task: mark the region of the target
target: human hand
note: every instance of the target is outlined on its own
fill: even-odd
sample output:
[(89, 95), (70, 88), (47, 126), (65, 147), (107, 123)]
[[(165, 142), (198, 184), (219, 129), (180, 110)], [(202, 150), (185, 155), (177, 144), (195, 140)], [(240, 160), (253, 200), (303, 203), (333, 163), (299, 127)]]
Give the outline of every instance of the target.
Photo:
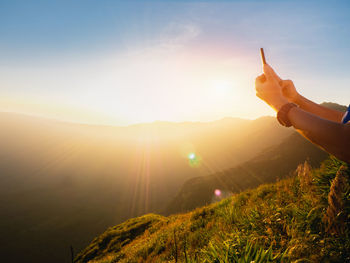
[(259, 98), (263, 100), (274, 109), (277, 111), (285, 104), (289, 101), (283, 96), (281, 84), (280, 86), (279, 81), (282, 81), (268, 64), (264, 64), (263, 71), (264, 69), (264, 74), (257, 77), (255, 82), (256, 90), (256, 94)]
[[(282, 88), (282, 93), (285, 98), (290, 102), (296, 103), (300, 95), (297, 91), (292, 80), (284, 80), (279, 77), (273, 69), (272, 72), (271, 72)], [(266, 79), (265, 75), (262, 75), (262, 79), (264, 80)], [(272, 69), (271, 66), (270, 68)]]
[(290, 102), (296, 103), (300, 95), (297, 91), (294, 85), (293, 81), (289, 80), (281, 80), (279, 83), (282, 88), (282, 92), (285, 98)]

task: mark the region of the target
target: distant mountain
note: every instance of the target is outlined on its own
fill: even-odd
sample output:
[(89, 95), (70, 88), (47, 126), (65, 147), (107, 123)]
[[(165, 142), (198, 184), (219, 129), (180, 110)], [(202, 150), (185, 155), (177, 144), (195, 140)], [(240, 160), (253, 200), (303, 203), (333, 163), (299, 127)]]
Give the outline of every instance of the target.
[[(282, 172), (292, 169), (297, 161), (306, 158), (306, 153), (317, 155), (320, 151), (311, 149), (304, 151), (304, 144), (292, 139), (290, 144), (275, 151), (274, 147), (291, 135), (292, 130), (281, 127), (273, 117), (264, 117), (254, 120), (227, 118), (218, 121), (205, 123), (179, 123), (159, 122), (121, 127), (82, 125), (62, 122), (9, 113), (0, 113), (0, 206), (0, 224), (2, 232), (1, 258), (5, 262), (70, 262), (70, 244), (77, 251), (86, 245), (88, 241), (108, 227), (135, 216), (150, 212), (171, 213), (187, 210), (215, 199), (212, 195), (214, 188), (222, 189), (223, 195), (277, 179), (277, 168)], [(288, 148), (296, 148), (288, 154)], [(211, 174), (220, 179), (214, 180)], [(317, 163), (319, 159), (310, 158)]]
[(318, 166), (320, 162), (327, 158), (328, 154), (308, 141), (296, 132), (295, 132), (279, 144), (263, 151), (257, 156), (246, 162), (233, 168), (207, 176), (198, 177), (187, 180), (177, 195), (169, 204), (165, 212), (167, 214), (182, 212), (192, 210), (197, 207), (209, 204), (216, 198), (214, 192), (217, 188), (224, 194), (237, 193), (250, 188), (253, 188), (263, 183), (275, 181), (295, 170), (298, 165), (307, 159), (312, 166)]
[[(254, 120), (247, 120), (228, 118), (213, 122), (203, 123), (175, 123), (159, 122), (121, 127), (98, 126), (67, 123), (8, 113), (0, 113), (0, 198), (1, 202), (0, 217), (1, 232), (3, 242), (0, 248), (1, 260), (5, 262), (68, 262), (70, 255), (69, 246), (73, 244), (74, 250), (79, 250), (86, 245), (88, 241), (108, 227), (135, 216), (150, 212), (162, 212), (173, 198), (187, 179), (219, 172), (251, 159), (264, 149), (279, 143), (289, 136), (291, 131), (280, 126), (273, 117), (265, 117)], [(195, 153), (195, 163), (187, 158), (190, 153)]]
[(340, 111), (345, 112), (347, 109), (347, 107), (343, 105), (340, 105), (336, 103), (330, 102), (324, 102), (320, 104), (322, 105), (329, 108)]
[[(229, 169), (206, 176), (191, 178), (186, 181), (176, 196), (169, 204), (163, 213), (168, 214), (189, 211), (200, 206), (206, 205), (216, 199), (214, 192), (217, 188), (224, 194), (236, 193), (259, 185), (268, 182), (273, 182), (290, 173), (301, 163), (307, 159), (311, 165), (316, 167), (329, 155), (294, 131), (293, 130), (292, 134), (279, 144), (269, 147), (253, 157), (248, 161)], [(321, 105), (340, 111), (346, 111), (347, 107), (345, 106), (330, 102), (325, 102)]]

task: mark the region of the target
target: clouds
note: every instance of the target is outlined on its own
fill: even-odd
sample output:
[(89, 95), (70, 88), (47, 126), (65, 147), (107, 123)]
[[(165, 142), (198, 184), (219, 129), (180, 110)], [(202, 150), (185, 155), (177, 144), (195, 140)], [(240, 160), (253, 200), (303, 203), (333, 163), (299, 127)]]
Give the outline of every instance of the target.
[(174, 48), (178, 47), (182, 47), (187, 44), (194, 40), (200, 35), (201, 31), (200, 27), (199, 26), (195, 24), (190, 22), (188, 23), (180, 23), (172, 22), (174, 23), (170, 23), (167, 27), (166, 26), (163, 33), (159, 41), (160, 45), (164, 47)]
[[(49, 9), (52, 14), (40, 12), (46, 9), (39, 4), (33, 4), (30, 15), (26, 14), (25, 8), (9, 7), (7, 16), (0, 16), (0, 34), (5, 40), (0, 42), (0, 95), (25, 97), (43, 100), (48, 104), (59, 104), (110, 115), (111, 119), (115, 118), (123, 124), (132, 122), (162, 120), (178, 121), (187, 120), (209, 120), (226, 116), (255, 117), (268, 113), (265, 106), (259, 103), (254, 94), (253, 79), (261, 70), (258, 48), (262, 45), (266, 50), (267, 58), (281, 75), (295, 80), (301, 89), (311, 87), (313, 83), (317, 84), (318, 100), (327, 100), (328, 85), (335, 79), (341, 97), (335, 94), (333, 100), (346, 98), (349, 64), (350, 49), (348, 9), (342, 6), (300, 2), (296, 5), (291, 1), (276, 2), (206, 1), (188, 3), (184, 1), (154, 1), (148, 2), (136, 1), (114, 1), (108, 6), (89, 3), (80, 11), (78, 1), (74, 8), (66, 11), (65, 4), (58, 3)], [(29, 21), (30, 27), (25, 27), (26, 19), (36, 18), (40, 20)], [(31, 36), (27, 42), (18, 36)], [(49, 28), (54, 29), (47, 34), (42, 34)], [(312, 87), (308, 94), (315, 93)]]

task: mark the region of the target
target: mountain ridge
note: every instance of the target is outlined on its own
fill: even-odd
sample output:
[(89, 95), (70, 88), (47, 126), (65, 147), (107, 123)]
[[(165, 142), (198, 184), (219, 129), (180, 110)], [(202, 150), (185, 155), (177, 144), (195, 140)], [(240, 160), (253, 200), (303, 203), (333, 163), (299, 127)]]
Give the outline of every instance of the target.
[[(161, 128), (162, 132), (154, 125), (149, 128), (135, 127), (127, 128), (91, 127), (22, 116), (6, 115), (0, 114), (0, 140), (2, 144), (0, 151), (0, 192), (3, 208), (0, 212), (0, 224), (4, 227), (3, 238), (7, 241), (1, 249), (2, 259), (7, 262), (48, 262), (57, 263), (70, 260), (67, 250), (71, 244), (77, 250), (82, 249), (91, 238), (110, 226), (120, 223), (128, 218), (151, 212), (160, 213), (176, 194), (183, 182), (190, 177), (203, 175), (229, 167), (255, 155), (258, 151), (283, 139), (289, 132), (280, 127), (274, 118), (268, 117), (257, 125), (254, 120), (238, 121), (227, 119), (213, 125), (209, 124), (200, 125), (190, 124), (187, 130), (180, 127)], [(188, 154), (193, 151), (202, 159), (201, 165), (196, 167), (190, 166)], [(269, 137), (265, 140), (258, 139), (265, 134)], [(255, 135), (258, 128), (263, 133)], [(16, 253), (20, 247), (22, 254)], [(42, 246), (44, 250), (36, 250)]]
[(192, 210), (199, 206), (208, 205), (215, 196), (214, 191), (218, 189), (223, 192), (238, 193), (247, 189), (257, 186), (262, 183), (273, 182), (282, 178), (292, 172), (298, 164), (308, 159), (312, 166), (317, 166), (328, 157), (327, 153), (317, 147), (295, 132), (279, 145), (264, 150), (258, 155), (250, 160), (235, 167), (215, 174), (199, 177), (192, 178), (185, 182), (175, 198), (170, 203), (166, 209), (165, 214), (170, 214)]
[[(7, 242), (1, 247), (2, 259), (6, 262), (47, 262), (56, 263), (69, 260), (69, 245), (73, 246), (76, 251), (86, 246), (87, 242), (107, 228), (130, 218), (150, 212), (163, 212), (164, 208), (176, 195), (183, 183), (189, 178), (222, 172), (257, 155), (269, 146), (277, 145), (290, 135), (290, 130), (281, 127), (273, 117), (267, 117), (257, 120), (246, 121), (244, 125), (225, 125), (226, 119), (219, 125), (204, 125), (205, 129), (189, 129), (187, 133), (170, 134), (174, 129), (165, 130), (161, 135), (157, 129), (150, 129), (149, 136), (141, 136), (145, 130), (136, 128), (133, 133), (126, 129), (124, 134), (118, 129), (100, 127), (86, 130), (86, 126), (66, 124), (42, 120), (32, 121), (28, 118), (23, 122), (9, 116), (5, 122), (0, 113), (0, 140), (2, 144), (0, 151), (0, 197), (2, 201), (2, 208), (0, 212), (0, 223), (3, 227), (2, 238)], [(193, 151), (201, 158), (200, 165), (193, 168), (187, 154)], [(186, 151), (179, 151), (184, 142)]]
[[(260, 153), (249, 160), (230, 169), (221, 171), (220, 173), (199, 177), (192, 178), (185, 182), (176, 196), (169, 204), (164, 213), (168, 215), (172, 213), (184, 212), (192, 210), (197, 207), (209, 204), (215, 196), (214, 191), (218, 189), (232, 193), (236, 193), (256, 186), (261, 183), (273, 182), (275, 180), (281, 179), (281, 175), (287, 176), (299, 163), (308, 160), (312, 166), (316, 167), (324, 160), (328, 157), (328, 154), (310, 142), (294, 131), (292, 134), (279, 144), (262, 150)], [(320, 105), (333, 109), (345, 112), (348, 107), (330, 102), (324, 102)], [(235, 177), (240, 178), (245, 178), (246, 180), (234, 180)], [(251, 177), (251, 183), (246, 179)], [(269, 172), (269, 175), (265, 172), (266, 168)], [(262, 121), (265, 119), (261, 118), (258, 120)]]

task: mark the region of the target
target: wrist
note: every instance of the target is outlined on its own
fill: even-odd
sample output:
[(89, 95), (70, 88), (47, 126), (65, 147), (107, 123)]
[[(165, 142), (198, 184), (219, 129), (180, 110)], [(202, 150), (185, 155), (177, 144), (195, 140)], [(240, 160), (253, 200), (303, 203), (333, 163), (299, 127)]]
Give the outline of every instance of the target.
[(283, 126), (287, 127), (291, 127), (293, 125), (291, 121), (290, 120), (288, 115), (291, 109), (295, 107), (299, 107), (296, 104), (292, 103), (288, 103), (284, 105), (283, 105), (281, 109), (278, 111), (277, 115), (277, 119), (279, 123)]
[(303, 99), (303, 96), (298, 93), (296, 93), (296, 94), (291, 100), (291, 102), (299, 105)]
[(273, 108), (278, 112), (285, 104), (289, 103), (288, 100), (283, 97), (278, 98), (275, 102), (274, 101)]

